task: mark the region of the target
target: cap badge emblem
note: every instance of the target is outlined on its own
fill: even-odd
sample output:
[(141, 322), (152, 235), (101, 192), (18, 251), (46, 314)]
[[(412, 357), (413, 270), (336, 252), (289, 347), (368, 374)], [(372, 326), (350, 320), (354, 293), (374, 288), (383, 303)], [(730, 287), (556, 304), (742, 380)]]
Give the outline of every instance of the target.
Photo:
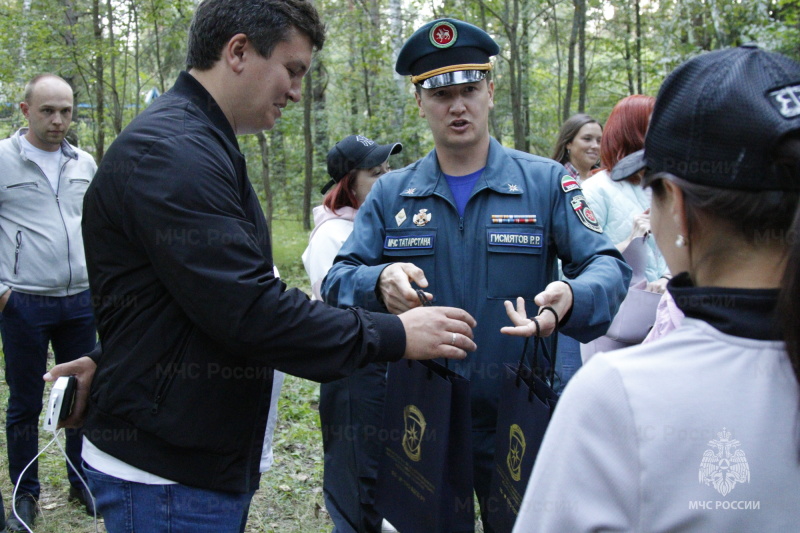
[(440, 22), (432, 27), (429, 33), (429, 38), (432, 45), (438, 48), (447, 48), (455, 44), (457, 37), (457, 31), (454, 25), (448, 22)]
[(400, 226), (404, 223), (407, 218), (406, 212), (405, 211), (403, 207), (395, 216), (395, 220), (397, 224), (397, 226)]
[(372, 146), (376, 143), (370, 139), (360, 135), (356, 135), (356, 141), (361, 143), (362, 144), (366, 147)]
[(432, 214), (428, 213), (428, 209), (420, 209), (419, 213), (415, 214), (412, 219), (414, 224), (417, 226), (424, 226), (432, 219)]

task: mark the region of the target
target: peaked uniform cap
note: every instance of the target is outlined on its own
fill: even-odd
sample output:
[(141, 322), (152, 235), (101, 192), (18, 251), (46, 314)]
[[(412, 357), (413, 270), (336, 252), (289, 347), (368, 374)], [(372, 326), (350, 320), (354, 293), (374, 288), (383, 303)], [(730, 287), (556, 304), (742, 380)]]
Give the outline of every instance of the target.
[(413, 83), (419, 83), (425, 88), (432, 88), (481, 81), (492, 67), (490, 58), (499, 53), (499, 46), (487, 32), (471, 24), (453, 18), (441, 18), (428, 23), (416, 30), (404, 44), (397, 58), (395, 69), (398, 74), (405, 76), (410, 75)]

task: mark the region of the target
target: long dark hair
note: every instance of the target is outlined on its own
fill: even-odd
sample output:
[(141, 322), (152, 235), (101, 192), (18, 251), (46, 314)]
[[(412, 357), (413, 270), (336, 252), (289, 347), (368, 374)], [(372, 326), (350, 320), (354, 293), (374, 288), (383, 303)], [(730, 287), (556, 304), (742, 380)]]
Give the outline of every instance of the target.
[(567, 153), (566, 145), (573, 141), (578, 132), (585, 124), (596, 123), (602, 127), (599, 122), (587, 114), (580, 113), (572, 116), (565, 121), (561, 126), (551, 159), (563, 164), (569, 161), (569, 156)]

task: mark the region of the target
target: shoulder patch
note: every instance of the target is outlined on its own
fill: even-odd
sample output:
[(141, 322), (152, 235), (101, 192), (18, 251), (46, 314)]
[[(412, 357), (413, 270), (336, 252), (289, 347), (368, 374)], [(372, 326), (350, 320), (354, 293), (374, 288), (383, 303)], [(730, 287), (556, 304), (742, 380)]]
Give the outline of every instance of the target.
[(598, 233), (603, 233), (603, 229), (599, 224), (595, 215), (588, 205), (584, 196), (579, 194), (571, 198), (571, 205), (576, 215), (582, 224), (588, 228)]
[(561, 179), (561, 185), (563, 192), (567, 193), (573, 190), (580, 190), (581, 186), (576, 179), (569, 175), (564, 175)]

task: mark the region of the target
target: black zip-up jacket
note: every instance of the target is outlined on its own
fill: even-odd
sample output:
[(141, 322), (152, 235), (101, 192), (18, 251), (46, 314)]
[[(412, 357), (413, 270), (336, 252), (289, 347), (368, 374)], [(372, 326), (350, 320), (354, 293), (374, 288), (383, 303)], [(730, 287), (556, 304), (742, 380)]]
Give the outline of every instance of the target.
[(90, 281), (103, 351), (93, 382), (84, 434), (96, 447), (137, 468), (194, 487), (246, 493), (258, 488), (258, 470), (270, 399), (273, 368), (322, 382), (343, 377), (369, 362), (399, 360), (405, 349), (405, 333), (398, 317), (356, 309), (342, 310), (311, 300), (274, 277), (269, 232), (257, 197), (247, 177), (245, 163), (230, 124), (210, 94), (190, 75), (182, 72), (174, 87), (159, 98), (121, 133), (107, 152), (85, 197), (83, 230)]

